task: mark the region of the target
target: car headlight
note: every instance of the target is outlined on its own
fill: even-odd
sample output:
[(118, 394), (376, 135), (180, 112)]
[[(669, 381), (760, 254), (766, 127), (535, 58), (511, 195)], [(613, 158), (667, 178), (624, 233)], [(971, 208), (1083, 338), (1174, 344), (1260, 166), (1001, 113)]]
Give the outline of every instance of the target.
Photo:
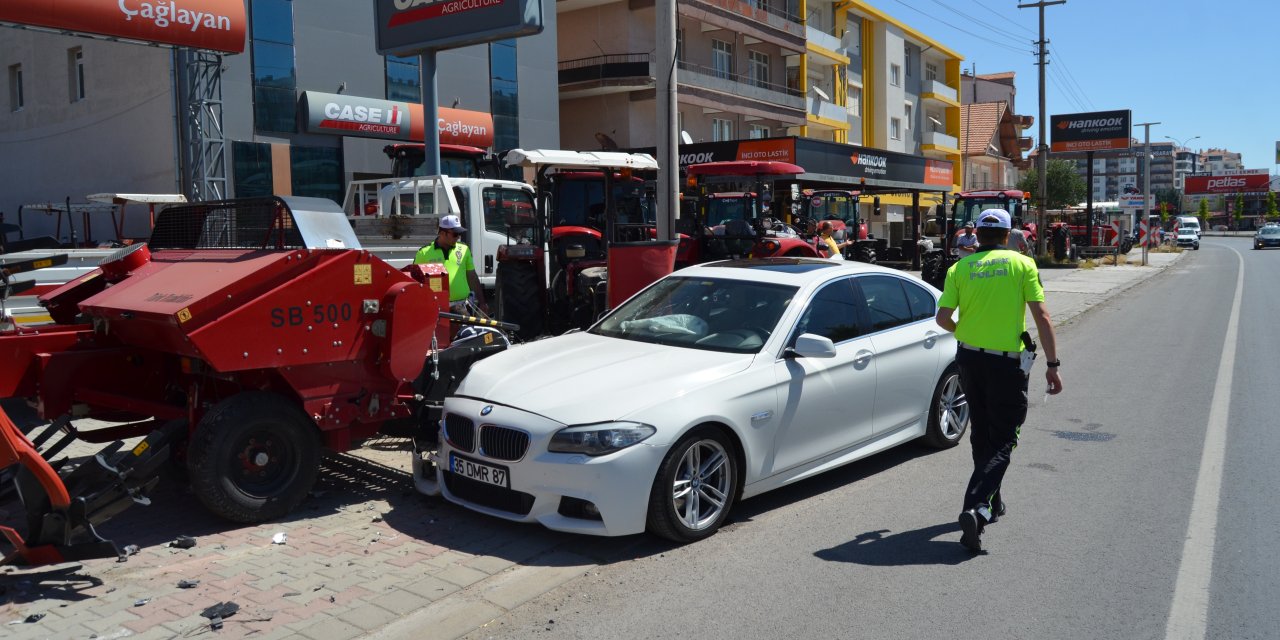
[(555, 432), (548, 446), (550, 452), (579, 453), (595, 456), (603, 455), (621, 450), (645, 440), (656, 432), (655, 426), (633, 422), (610, 422), (593, 424), (570, 426)]

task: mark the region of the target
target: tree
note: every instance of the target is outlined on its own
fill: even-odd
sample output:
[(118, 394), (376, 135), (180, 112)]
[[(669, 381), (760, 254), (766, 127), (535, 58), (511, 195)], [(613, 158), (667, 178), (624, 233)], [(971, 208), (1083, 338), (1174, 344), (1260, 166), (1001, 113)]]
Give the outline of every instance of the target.
[(1280, 211), (1277, 207), (1275, 192), (1269, 191), (1267, 195), (1266, 206), (1266, 219), (1273, 221), (1280, 217)]
[(1167, 204), (1169, 208), (1181, 212), (1182, 195), (1181, 191), (1175, 188), (1155, 190), (1155, 199), (1157, 206)]
[(1243, 195), (1237, 194), (1234, 204), (1234, 212), (1233, 216), (1235, 223), (1236, 230), (1239, 230), (1244, 217), (1244, 200)]
[[(1086, 186), (1084, 180), (1076, 171), (1076, 164), (1072, 161), (1058, 159), (1049, 161), (1047, 167), (1047, 197), (1046, 208), (1051, 209), (1060, 209), (1078, 204), (1086, 198)], [(1032, 169), (1019, 181), (1018, 186), (1020, 190), (1033, 193), (1039, 199), (1039, 177), (1037, 169)]]
[(1200, 218), (1207, 225), (1210, 218), (1209, 215), (1210, 212), (1207, 198), (1200, 198), (1199, 205), (1198, 214)]

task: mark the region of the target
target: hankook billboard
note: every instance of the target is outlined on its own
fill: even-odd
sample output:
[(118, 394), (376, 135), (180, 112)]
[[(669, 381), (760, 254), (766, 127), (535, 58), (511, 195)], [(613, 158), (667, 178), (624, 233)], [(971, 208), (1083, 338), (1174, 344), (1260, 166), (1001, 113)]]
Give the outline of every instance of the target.
[(0, 23), (9, 23), (181, 47), (230, 53), (241, 53), (244, 49), (246, 29), (245, 3), (240, 0), (0, 0)]
[[(422, 104), (307, 91), (300, 97), (301, 108), (306, 117), (306, 129), (310, 132), (410, 141), (424, 141), (425, 125)], [(493, 118), (489, 113), (440, 107), (436, 128), (441, 143), (487, 148), (493, 144)]]
[(1128, 149), (1131, 145), (1131, 110), (1117, 110), (1113, 111), (1081, 113), (1051, 116), (1051, 143), (1050, 148), (1052, 152), (1089, 151), (1111, 149)]
[(543, 29), (542, 0), (375, 0), (376, 46), (378, 54), (404, 56), (418, 53), (424, 50), (437, 50), (453, 48), (540, 33)]

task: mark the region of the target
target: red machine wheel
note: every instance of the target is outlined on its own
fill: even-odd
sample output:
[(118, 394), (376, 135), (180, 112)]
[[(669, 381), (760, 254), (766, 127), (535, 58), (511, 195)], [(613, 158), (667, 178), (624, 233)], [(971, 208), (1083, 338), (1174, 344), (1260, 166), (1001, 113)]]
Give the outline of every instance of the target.
[(199, 423), (191, 439), (187, 452), (187, 466), (195, 494), (211, 512), (233, 521), (251, 523), (275, 519), (289, 513), (305, 499), (317, 476), (320, 459), (320, 445), (317, 430), (295, 404), (278, 395), (264, 392), (244, 392), (220, 402)]

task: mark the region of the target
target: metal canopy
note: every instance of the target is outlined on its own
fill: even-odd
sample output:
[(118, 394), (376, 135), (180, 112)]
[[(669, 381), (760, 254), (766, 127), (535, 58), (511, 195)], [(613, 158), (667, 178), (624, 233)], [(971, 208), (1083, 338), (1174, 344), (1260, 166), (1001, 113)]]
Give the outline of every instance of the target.
[(533, 150), (513, 149), (505, 155), (507, 166), (535, 167), (551, 165), (566, 168), (628, 168), (638, 170), (658, 170), (658, 163), (651, 155), (642, 153), (608, 152), (586, 152), (538, 149)]

